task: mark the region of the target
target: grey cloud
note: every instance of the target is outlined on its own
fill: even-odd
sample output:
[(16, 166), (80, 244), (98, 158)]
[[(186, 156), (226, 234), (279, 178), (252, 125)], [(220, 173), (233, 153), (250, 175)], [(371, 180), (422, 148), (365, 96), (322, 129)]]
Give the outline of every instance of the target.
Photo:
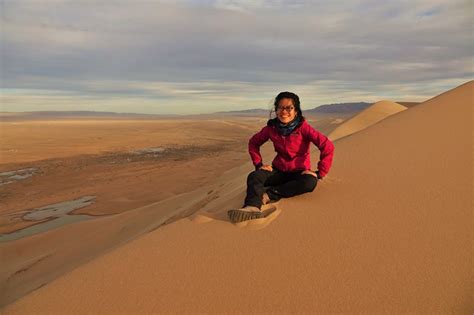
[(182, 2), (178, 5), (167, 2), (135, 1), (109, 1), (102, 3), (95, 1), (63, 1), (53, 2), (31, 1), (3, 1), (2, 5), (4, 29), (2, 33), (2, 84), (4, 88), (62, 89), (76, 93), (111, 95), (129, 94), (150, 96), (149, 91), (117, 84), (117, 87), (95, 88), (82, 82), (116, 81), (171, 82), (204, 82), (209, 81), (232, 82), (242, 81), (261, 86), (306, 85), (310, 82), (321, 80), (352, 82), (347, 88), (357, 90), (363, 87), (382, 88), (383, 84), (430, 82), (443, 79), (469, 79), (472, 75), (472, 35), (469, 31), (472, 17), (464, 2), (417, 1), (384, 2), (380, 1), (300, 2), (291, 4), (285, 1), (275, 2), (209, 1), (207, 7), (194, 2)]

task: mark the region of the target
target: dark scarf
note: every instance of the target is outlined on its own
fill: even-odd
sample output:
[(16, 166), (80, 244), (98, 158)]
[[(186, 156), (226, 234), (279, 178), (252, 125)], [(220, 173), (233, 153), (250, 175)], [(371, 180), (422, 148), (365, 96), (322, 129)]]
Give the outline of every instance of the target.
[(277, 128), (280, 134), (284, 136), (287, 136), (292, 133), (294, 129), (298, 126), (301, 121), (301, 120), (300, 116), (296, 116), (295, 119), (290, 122), (286, 124), (281, 123), (278, 119), (279, 118), (275, 118), (274, 124)]

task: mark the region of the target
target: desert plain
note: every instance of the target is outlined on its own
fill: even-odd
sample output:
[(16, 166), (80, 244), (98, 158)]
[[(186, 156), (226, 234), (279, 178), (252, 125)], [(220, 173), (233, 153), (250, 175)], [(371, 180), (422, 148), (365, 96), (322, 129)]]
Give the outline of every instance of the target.
[[(229, 222), (225, 211), (241, 205), (245, 192), (245, 177), (253, 169), (247, 151), (247, 139), (265, 125), (268, 116), (215, 116), (150, 119), (100, 117), (39, 119), (5, 116), (1, 123), (0, 248), (0, 304), (5, 314), (85, 314), (149, 314), (218, 313), (222, 314), (305, 313), (455, 313), (468, 314), (474, 311), (472, 292), (472, 125), (474, 83), (471, 81), (413, 106), (383, 100), (354, 115), (307, 117), (312, 126), (330, 136), (336, 146), (333, 168), (312, 193), (284, 200), (267, 208), (265, 218), (234, 224)], [(262, 149), (264, 161), (271, 162), (274, 152), (268, 142)], [(315, 148), (312, 152), (313, 165), (317, 162), (319, 152)]]

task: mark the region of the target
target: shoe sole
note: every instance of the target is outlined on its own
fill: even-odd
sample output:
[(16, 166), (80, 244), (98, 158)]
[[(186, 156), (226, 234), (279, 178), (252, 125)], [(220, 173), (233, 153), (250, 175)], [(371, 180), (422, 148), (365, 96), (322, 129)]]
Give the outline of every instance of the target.
[(230, 217), (231, 222), (236, 223), (254, 219), (263, 218), (264, 216), (262, 212), (251, 211), (253, 212), (238, 210), (229, 210), (228, 213), (229, 219)]

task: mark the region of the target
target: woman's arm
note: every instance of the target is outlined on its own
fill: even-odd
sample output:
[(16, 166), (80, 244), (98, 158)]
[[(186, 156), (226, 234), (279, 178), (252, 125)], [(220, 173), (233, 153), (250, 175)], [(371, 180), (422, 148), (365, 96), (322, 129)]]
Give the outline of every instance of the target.
[(327, 175), (331, 167), (334, 153), (334, 146), (331, 140), (308, 124), (306, 124), (305, 133), (312, 143), (317, 146), (320, 151), (320, 159), (317, 166), (318, 170), (318, 178), (322, 178)]
[(261, 129), (261, 131), (252, 136), (249, 141), (248, 146), (249, 153), (253, 163), (257, 171), (263, 164), (262, 159), (260, 152), (260, 146), (264, 144), (269, 138), (269, 128), (271, 127), (266, 126), (265, 127)]

